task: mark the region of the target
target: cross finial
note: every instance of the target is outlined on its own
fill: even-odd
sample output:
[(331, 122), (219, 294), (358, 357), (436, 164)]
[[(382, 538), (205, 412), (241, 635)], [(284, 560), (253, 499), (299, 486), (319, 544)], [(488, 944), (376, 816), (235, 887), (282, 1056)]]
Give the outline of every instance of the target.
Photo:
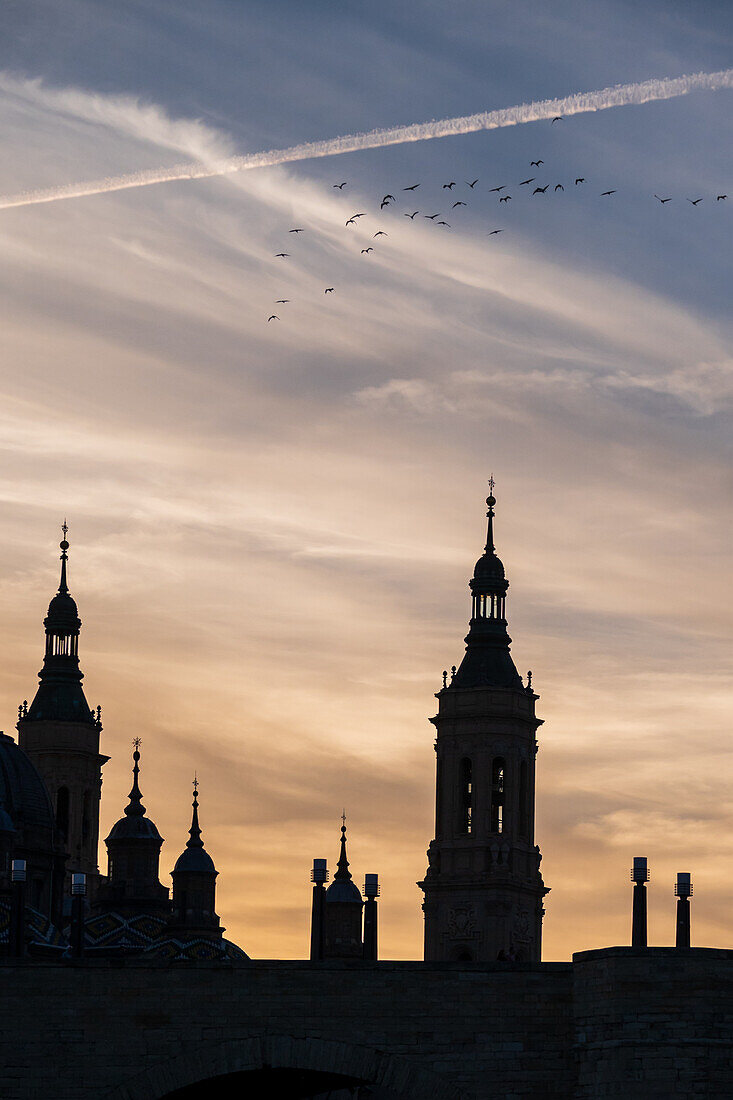
[(495, 481), (493, 477), (493, 473), (492, 472), (488, 481), (490, 492), (492, 494), (493, 494), (493, 490), (495, 486)]
[(195, 799), (198, 794), (198, 779), (195, 771), (193, 782), (194, 794)]
[(342, 825), (345, 829), (346, 820), (345, 807), (342, 812), (341, 819), (342, 821)]
[(68, 526), (66, 518), (65, 517), (62, 526), (62, 530), (64, 538), (65, 539), (68, 532)]
[(140, 737), (135, 737), (132, 742), (133, 746), (136, 751), (139, 750), (142, 740)]

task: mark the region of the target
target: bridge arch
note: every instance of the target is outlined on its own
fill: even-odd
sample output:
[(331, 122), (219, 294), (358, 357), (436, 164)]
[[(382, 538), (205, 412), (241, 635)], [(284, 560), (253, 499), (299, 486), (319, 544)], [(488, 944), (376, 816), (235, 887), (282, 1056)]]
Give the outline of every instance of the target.
[(184, 1045), (185, 1053), (161, 1063), (130, 1078), (106, 1094), (105, 1100), (160, 1100), (188, 1087), (205, 1084), (226, 1076), (266, 1070), (288, 1070), (307, 1071), (327, 1077), (347, 1079), (354, 1083), (375, 1086), (402, 1100), (424, 1100), (425, 1095), (434, 1100), (461, 1100), (460, 1093), (453, 1084), (441, 1076), (401, 1057), (383, 1051), (332, 1040), (265, 1034), (221, 1042), (199, 1042)]

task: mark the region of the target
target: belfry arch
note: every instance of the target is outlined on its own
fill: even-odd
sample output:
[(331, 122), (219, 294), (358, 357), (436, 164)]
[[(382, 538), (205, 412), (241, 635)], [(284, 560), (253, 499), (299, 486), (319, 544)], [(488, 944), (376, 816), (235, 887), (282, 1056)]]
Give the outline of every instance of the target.
[[(128, 1079), (125, 1083), (106, 1094), (105, 1100), (197, 1100), (206, 1096), (221, 1095), (222, 1100), (242, 1095), (243, 1085), (253, 1100), (277, 1095), (286, 1100), (290, 1095), (295, 1100), (345, 1089), (354, 1090), (354, 1096), (367, 1100), (371, 1093), (376, 1100), (423, 1100), (427, 1095), (433, 1100), (461, 1100), (461, 1094), (451, 1082), (405, 1059), (374, 1049), (331, 1040), (297, 1038), (286, 1035), (268, 1035), (227, 1042), (202, 1042), (187, 1046), (185, 1054), (162, 1063), (143, 1073)], [(260, 1091), (250, 1090), (251, 1085), (259, 1086)]]

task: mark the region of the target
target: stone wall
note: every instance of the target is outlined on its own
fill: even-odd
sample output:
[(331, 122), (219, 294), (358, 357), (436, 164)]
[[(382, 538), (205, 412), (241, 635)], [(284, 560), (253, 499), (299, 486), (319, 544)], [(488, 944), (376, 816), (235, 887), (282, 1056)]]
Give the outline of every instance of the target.
[(7, 959), (0, 961), (0, 1059), (2, 1100), (87, 1100), (158, 1100), (172, 1090), (223, 1074), (268, 1067), (312, 1069), (375, 1083), (401, 1097), (436, 1100), (588, 1098), (725, 1097), (733, 1095), (731, 1024), (733, 1017), (733, 952), (617, 949), (578, 954), (573, 963), (524, 965), (447, 963), (257, 962), (234, 964), (93, 960), (57, 963)]

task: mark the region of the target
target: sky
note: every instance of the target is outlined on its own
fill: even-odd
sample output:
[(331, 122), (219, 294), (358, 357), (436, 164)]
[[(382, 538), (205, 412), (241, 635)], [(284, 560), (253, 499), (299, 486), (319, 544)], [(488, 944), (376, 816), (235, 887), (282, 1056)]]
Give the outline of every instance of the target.
[[(164, 837), (163, 881), (187, 839), (193, 771), (199, 774), (203, 836), (219, 870), (218, 909), (229, 936), (254, 957), (304, 957), (308, 950), (311, 859), (337, 861), (340, 815), (346, 809), (353, 876), (379, 872), (381, 957), (422, 957), (421, 879), (434, 826), (434, 715), (442, 670), (460, 662), (470, 607), (467, 583), (485, 538), (486, 478), (496, 477), (496, 540), (510, 583), (507, 611), (515, 661), (541, 695), (536, 824), (548, 894), (543, 958), (629, 941), (631, 857), (650, 858), (649, 942), (673, 943), (675, 872), (693, 872), (693, 944), (728, 947), (733, 871), (731, 768), (731, 307), (733, 92), (721, 89), (662, 102), (278, 167), (0, 211), (0, 492), (4, 629), (0, 682), (4, 729), (12, 733), (19, 701), (32, 697), (42, 654), (42, 617), (57, 585), (60, 521), (69, 520), (70, 582), (83, 622), (80, 650), (89, 704), (102, 704), (104, 767), (102, 837), (121, 813), (130, 785), (131, 739), (141, 736), (143, 800)], [(0, 12), (0, 194), (331, 138), (341, 134), (487, 110), (624, 83), (727, 68), (733, 64), (733, 18), (727, 3), (439, 2), (222, 2), (7, 2)], [(518, 186), (539, 158), (546, 196)], [(489, 188), (504, 185), (513, 198), (502, 206)]]

